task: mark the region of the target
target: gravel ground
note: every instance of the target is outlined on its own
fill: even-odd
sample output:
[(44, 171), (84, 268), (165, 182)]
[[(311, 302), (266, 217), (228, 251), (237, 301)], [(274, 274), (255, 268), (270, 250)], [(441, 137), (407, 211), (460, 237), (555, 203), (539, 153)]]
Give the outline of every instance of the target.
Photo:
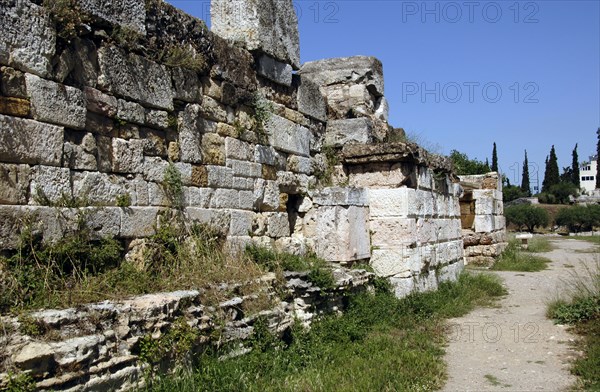
[(584, 264), (591, 265), (598, 260), (600, 253), (577, 253), (594, 249), (594, 245), (587, 242), (569, 239), (553, 239), (554, 251), (539, 254), (552, 260), (548, 269), (538, 272), (493, 272), (504, 280), (509, 294), (493, 308), (478, 309), (463, 317), (450, 320), (449, 334), (450, 342), (446, 350), (446, 360), (448, 364), (448, 381), (443, 391), (560, 391), (568, 389), (576, 380), (569, 370), (569, 363), (577, 354), (570, 345), (576, 337), (568, 332), (566, 326), (556, 325), (545, 317), (547, 303), (566, 290), (575, 272), (584, 273)]

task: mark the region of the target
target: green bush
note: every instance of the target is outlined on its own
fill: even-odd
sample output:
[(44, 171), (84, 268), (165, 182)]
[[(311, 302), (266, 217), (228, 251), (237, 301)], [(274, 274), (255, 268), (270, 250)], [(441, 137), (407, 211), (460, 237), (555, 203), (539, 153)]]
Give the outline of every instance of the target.
[(566, 182), (561, 182), (561, 183), (551, 186), (549, 190), (550, 194), (554, 195), (556, 204), (569, 204), (569, 196), (577, 196), (578, 192), (577, 188), (574, 184)]
[(503, 201), (506, 203), (520, 198), (527, 197), (527, 193), (523, 192), (520, 187), (512, 185), (508, 185), (503, 187)]
[(592, 230), (596, 226), (600, 226), (600, 205), (590, 205), (586, 206), (580, 205), (576, 205), (571, 207), (561, 209), (556, 216), (556, 225), (568, 227), (569, 231), (576, 232)]
[(527, 204), (521, 204), (523, 205), (510, 206), (505, 208), (504, 212), (507, 222), (516, 226), (520, 230), (524, 227), (530, 232), (534, 231), (535, 227), (546, 227), (549, 223), (549, 216), (546, 210)]

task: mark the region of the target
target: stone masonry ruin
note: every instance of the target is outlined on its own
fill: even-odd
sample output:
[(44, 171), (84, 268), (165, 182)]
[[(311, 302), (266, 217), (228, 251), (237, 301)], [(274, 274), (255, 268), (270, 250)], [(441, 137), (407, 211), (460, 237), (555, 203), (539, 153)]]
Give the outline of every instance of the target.
[[(294, 299), (269, 313), (272, 328), (281, 330), (296, 317), (306, 321), (324, 309), (336, 309), (345, 292), (366, 287), (370, 274), (342, 269), (355, 263), (369, 263), (377, 275), (389, 278), (398, 297), (416, 290), (434, 290), (441, 281), (457, 279), (464, 266), (464, 191), (447, 158), (431, 154), (415, 144), (404, 142), (403, 130), (388, 125), (389, 108), (384, 93), (383, 65), (374, 57), (358, 56), (301, 63), (297, 22), (291, 0), (212, 0), (212, 32), (200, 21), (159, 0), (73, 0), (87, 20), (76, 35), (64, 36), (40, 0), (0, 0), (0, 176), (0, 250), (16, 249), (22, 222), (33, 219), (45, 241), (53, 241), (76, 227), (78, 208), (54, 207), (64, 199), (85, 201), (86, 223), (98, 236), (111, 236), (123, 241), (130, 253), (161, 224), (161, 216), (174, 204), (163, 184), (165, 172), (171, 163), (181, 173), (183, 186), (180, 204), (187, 220), (218, 227), (233, 253), (252, 243), (300, 255), (312, 251), (335, 266), (336, 287), (325, 302), (319, 290), (292, 273), (286, 277)], [(79, 316), (72, 310), (38, 312), (36, 316), (61, 333), (61, 342), (45, 343), (17, 333), (0, 344), (8, 353), (0, 359), (33, 374), (42, 390), (99, 390), (131, 388), (144, 370), (133, 351), (141, 336), (159, 333), (183, 314), (197, 330), (206, 331), (214, 321), (209, 309), (204, 309), (199, 291), (137, 297), (120, 302), (87, 305)], [(504, 242), (500, 195), (492, 193), (493, 210), (477, 206), (494, 189), (475, 198), (475, 235), (489, 231), (497, 244)], [(242, 339), (252, 331), (252, 318), (233, 312), (227, 324), (232, 339)], [(85, 329), (81, 320), (100, 313), (104, 333)], [(119, 198), (126, 196), (132, 201), (126, 208), (119, 206)], [(221, 308), (236, 309), (237, 299)], [(496, 255), (499, 246), (480, 255)], [(19, 323), (7, 316), (2, 322)], [(482, 225), (490, 219), (499, 224)]]

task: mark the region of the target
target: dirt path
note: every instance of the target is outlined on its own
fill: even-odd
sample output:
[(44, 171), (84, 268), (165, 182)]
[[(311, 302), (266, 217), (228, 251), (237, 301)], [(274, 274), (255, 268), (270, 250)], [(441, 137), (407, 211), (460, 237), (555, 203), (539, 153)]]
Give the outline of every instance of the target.
[(597, 258), (599, 254), (575, 252), (593, 248), (592, 244), (582, 241), (566, 239), (551, 240), (555, 249), (548, 253), (540, 254), (554, 261), (547, 270), (531, 273), (509, 272), (496, 272), (504, 281), (509, 293), (495, 308), (478, 309), (463, 317), (451, 320), (450, 341), (446, 355), (449, 378), (443, 391), (564, 391), (576, 381), (569, 371), (569, 361), (575, 354), (568, 343), (575, 338), (563, 326), (555, 325), (545, 317), (546, 304), (562, 291), (573, 270), (581, 270), (584, 262), (589, 264)]

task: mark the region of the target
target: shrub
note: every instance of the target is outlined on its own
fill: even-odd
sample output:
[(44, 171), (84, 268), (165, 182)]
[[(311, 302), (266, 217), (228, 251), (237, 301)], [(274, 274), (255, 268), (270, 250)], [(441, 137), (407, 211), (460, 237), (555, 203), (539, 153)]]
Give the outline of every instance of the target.
[(561, 182), (561, 183), (551, 186), (549, 191), (555, 198), (555, 202), (559, 204), (569, 204), (569, 196), (576, 196), (578, 193), (577, 188), (574, 184), (565, 182)]
[(534, 231), (535, 227), (546, 227), (549, 223), (549, 217), (547, 211), (541, 208), (530, 205), (524, 204), (522, 205), (510, 206), (505, 209), (504, 213), (508, 223), (514, 224), (520, 231), (524, 226), (530, 232)]
[(506, 203), (523, 197), (527, 197), (527, 193), (523, 192), (520, 187), (512, 185), (508, 185), (503, 187), (503, 201)]
[(592, 230), (594, 226), (600, 225), (600, 205), (594, 205), (584, 206), (582, 205), (577, 205), (575, 206), (561, 209), (556, 216), (556, 223), (560, 226), (565, 226), (570, 230), (568, 231), (576, 232)]

